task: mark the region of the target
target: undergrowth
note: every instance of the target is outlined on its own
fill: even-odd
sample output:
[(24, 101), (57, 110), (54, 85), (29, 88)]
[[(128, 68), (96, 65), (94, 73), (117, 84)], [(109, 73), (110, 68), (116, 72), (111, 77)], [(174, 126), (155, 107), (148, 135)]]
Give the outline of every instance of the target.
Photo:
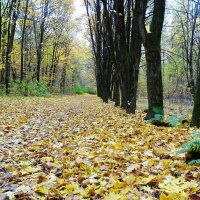
[[(39, 97), (46, 96), (50, 96), (51, 94), (56, 95), (62, 94), (61, 93), (60, 86), (58, 85), (54, 86), (49, 88), (46, 83), (34, 81), (25, 80), (21, 82), (23, 83), (12, 83), (11, 85), (10, 92), (10, 96), (35, 96)], [(64, 90), (64, 95), (72, 95), (79, 94), (77, 95), (87, 94), (85, 93), (94, 95), (96, 94), (96, 90), (95, 88), (87, 87), (86, 88), (82, 87), (79, 85), (72, 87), (66, 87)], [(0, 90), (0, 96), (4, 96), (6, 92), (5, 93), (5, 88), (3, 85)]]
[(178, 155), (181, 154), (186, 153), (186, 162), (190, 165), (197, 164), (195, 165), (200, 165), (200, 130), (196, 130), (191, 133), (192, 140), (187, 142), (181, 145), (180, 149), (177, 153)]

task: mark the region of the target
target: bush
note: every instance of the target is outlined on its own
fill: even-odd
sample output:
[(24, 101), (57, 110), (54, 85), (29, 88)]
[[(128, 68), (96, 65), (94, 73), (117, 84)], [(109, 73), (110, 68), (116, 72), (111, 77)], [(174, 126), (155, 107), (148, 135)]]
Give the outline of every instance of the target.
[(83, 88), (79, 86), (76, 86), (74, 89), (75, 93), (78, 94), (85, 94), (86, 92), (87, 91)]
[(97, 93), (95, 88), (93, 88), (89, 87), (85, 89), (86, 93), (94, 95), (96, 95), (96, 93)]
[(51, 92), (49, 93), (56, 94), (60, 94), (61, 92), (60, 90), (60, 86), (58, 85), (56, 85), (52, 87), (51, 86), (48, 90)]
[[(49, 93), (56, 94), (61, 94), (60, 88), (59, 85), (57, 85), (51, 88), (48, 88), (46, 83), (42, 82), (33, 81), (27, 80), (23, 80), (22, 83), (12, 83), (11, 86), (10, 95), (15, 96), (37, 96), (39, 97), (44, 96), (48, 96), (51, 94)], [(67, 88), (65, 88), (64, 93), (64, 94), (68, 95), (72, 95), (79, 94), (79, 95), (84, 94), (86, 93), (95, 95), (96, 93), (96, 89), (91, 87), (85, 88), (84, 88), (79, 85), (76, 85), (78, 86)], [(5, 95), (5, 86), (2, 86), (2, 88), (0, 91), (0, 96)]]
[(75, 95), (76, 94), (74, 88), (70, 87), (71, 88), (65, 88), (64, 90), (64, 94), (69, 95)]
[(24, 80), (21, 84), (19, 83), (12, 83), (11, 87), (11, 91), (10, 94), (13, 95), (18, 96), (16, 95), (31, 96), (39, 96), (37, 97), (45, 96), (49, 96), (50, 94), (48, 92), (47, 85), (45, 83), (34, 81), (30, 81)]
[(4, 96), (5, 94), (5, 88), (6, 87), (2, 86), (0, 88), (0, 96)]
[(86, 93), (95, 95), (96, 93), (96, 89), (95, 88), (87, 87), (89, 88), (84, 88), (78, 85), (79, 86), (77, 86), (74, 88), (75, 94), (85, 94)]

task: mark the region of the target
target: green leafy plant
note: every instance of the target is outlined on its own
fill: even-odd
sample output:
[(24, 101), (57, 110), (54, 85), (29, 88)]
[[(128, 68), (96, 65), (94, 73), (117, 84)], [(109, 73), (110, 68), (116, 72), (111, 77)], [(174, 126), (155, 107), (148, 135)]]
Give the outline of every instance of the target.
[(152, 109), (154, 113), (158, 113), (155, 115), (159, 114), (157, 115), (163, 115), (163, 109), (160, 107), (156, 106), (152, 106), (151, 109)]
[(89, 94), (96, 95), (96, 93), (97, 93), (95, 88), (89, 87), (85, 89), (85, 92)]
[(69, 95), (75, 95), (76, 94), (74, 88), (72, 87), (68, 87), (64, 89), (64, 94)]
[(181, 127), (184, 123), (188, 123), (190, 122), (190, 118), (186, 118), (185, 116), (180, 114), (180, 115), (176, 116), (178, 115), (167, 116), (165, 119), (164, 116), (160, 114), (156, 114), (152, 119), (145, 121), (148, 123), (155, 124), (153, 125), (161, 126), (174, 127), (176, 126)]
[(44, 96), (48, 96), (50, 95), (48, 91), (47, 85), (46, 84), (41, 82), (33, 81), (31, 81), (25, 80), (21, 82), (23, 83), (13, 83), (11, 86), (11, 95), (19, 96), (23, 95), (24, 96), (37, 96), (39, 97)]
[(197, 164), (200, 165), (200, 130), (196, 130), (191, 133), (192, 139), (192, 140), (181, 145), (180, 149), (177, 153), (178, 155), (181, 154), (186, 153), (186, 160), (189, 165)]
[(76, 86), (74, 89), (76, 94), (85, 94), (86, 93), (85, 89), (79, 86)]
[(156, 121), (162, 121), (164, 117), (163, 115), (159, 114), (155, 114), (154, 117), (146, 121), (148, 123), (152, 123)]

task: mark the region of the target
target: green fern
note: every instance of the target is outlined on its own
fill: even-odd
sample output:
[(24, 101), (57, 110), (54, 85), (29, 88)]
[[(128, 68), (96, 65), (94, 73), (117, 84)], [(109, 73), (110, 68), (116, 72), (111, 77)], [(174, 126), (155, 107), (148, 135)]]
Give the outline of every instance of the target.
[(196, 164), (194, 165), (200, 164), (200, 130), (196, 130), (191, 133), (191, 135), (193, 139), (190, 141), (183, 144), (182, 145), (180, 148), (180, 149), (177, 153), (178, 155), (184, 153), (188, 153), (189, 157), (190, 158), (186, 158), (186, 160), (189, 165), (193, 165)]
[(195, 130), (197, 131), (193, 131), (191, 134), (192, 138), (195, 139), (200, 139), (200, 130)]
[(200, 159), (196, 159), (196, 160), (189, 161), (188, 164), (191, 165), (200, 165)]

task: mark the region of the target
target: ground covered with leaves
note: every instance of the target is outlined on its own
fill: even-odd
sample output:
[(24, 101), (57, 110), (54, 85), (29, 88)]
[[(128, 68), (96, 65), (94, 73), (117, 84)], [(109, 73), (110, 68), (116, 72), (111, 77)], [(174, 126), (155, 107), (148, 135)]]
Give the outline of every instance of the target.
[(0, 98), (0, 199), (65, 199), (70, 200), (93, 199), (116, 200), (138, 200), (142, 199), (181, 200), (187, 199), (196, 200), (200, 199), (198, 195), (200, 191), (200, 171), (198, 166), (189, 166), (184, 162), (184, 158), (176, 155), (180, 145), (184, 142), (190, 139), (189, 134), (192, 130), (186, 126), (178, 127), (159, 127), (143, 122), (144, 113), (138, 111), (136, 115), (128, 115), (122, 110), (113, 106), (112, 104), (103, 104), (96, 96), (84, 95), (82, 96), (74, 96), (39, 98)]

